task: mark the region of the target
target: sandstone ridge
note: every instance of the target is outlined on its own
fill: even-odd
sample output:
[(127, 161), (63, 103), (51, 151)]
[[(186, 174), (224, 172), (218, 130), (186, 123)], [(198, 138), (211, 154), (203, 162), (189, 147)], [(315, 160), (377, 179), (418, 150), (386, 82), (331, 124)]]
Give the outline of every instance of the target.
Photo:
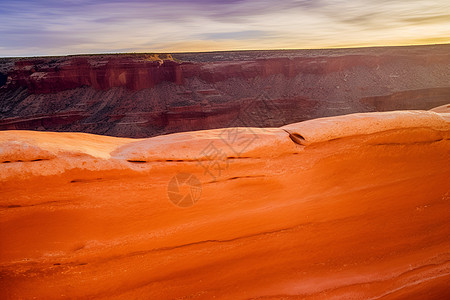
[[(378, 113), (363, 113), (316, 119), (288, 125), (278, 128), (262, 128), (240, 127), (178, 133), (143, 139), (118, 138), (80, 133), (64, 133), (29, 131), (0, 131), (0, 160), (9, 171), (0, 172), (2, 176), (18, 175), (22, 170), (26, 174), (52, 174), (64, 172), (66, 168), (80, 168), (88, 170), (119, 169), (135, 168), (134, 163), (157, 162), (195, 162), (206, 160), (250, 158), (269, 159), (273, 157), (297, 153), (312, 144), (352, 137), (368, 137), (382, 132), (386, 135), (378, 143), (402, 144), (438, 141), (448, 139), (449, 123), (447, 113), (437, 113), (430, 111), (397, 111)], [(213, 147), (214, 155), (208, 154), (207, 149)], [(40, 168), (50, 163), (52, 167)], [(139, 169), (148, 169), (141, 165)], [(30, 166), (29, 162), (36, 162)]]
[(0, 131), (0, 277), (0, 299), (58, 299), (66, 297), (84, 299), (276, 299), (446, 299), (450, 294), (450, 228), (447, 223), (450, 218), (450, 125), (447, 112), (413, 111), (358, 114), (312, 120), (276, 128), (237, 127), (172, 134), (143, 139), (120, 138), (82, 133), (21, 131)]

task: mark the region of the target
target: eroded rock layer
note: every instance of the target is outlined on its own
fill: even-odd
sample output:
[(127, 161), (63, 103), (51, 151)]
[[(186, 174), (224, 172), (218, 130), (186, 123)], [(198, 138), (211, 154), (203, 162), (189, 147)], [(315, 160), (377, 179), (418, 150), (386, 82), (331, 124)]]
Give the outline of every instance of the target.
[(60, 131), (76, 131), (125, 137), (147, 137), (174, 132), (242, 126), (263, 127), (276, 127), (314, 118), (361, 112), (407, 109), (427, 109), (448, 103), (450, 95), (450, 45), (392, 47), (324, 50), (254, 51), (199, 53), (167, 55), (132, 54), (110, 55), (94, 55), (0, 60), (0, 129), (16, 129)]
[(180, 133), (146, 139), (117, 138), (80, 133), (17, 131), (0, 131), (0, 299), (32, 298), (43, 299), (71, 298), (130, 299), (443, 299), (449, 298), (450, 262), (450, 116), (448, 106), (442, 106), (433, 112), (421, 111), (358, 114), (307, 121), (278, 128), (231, 128)]

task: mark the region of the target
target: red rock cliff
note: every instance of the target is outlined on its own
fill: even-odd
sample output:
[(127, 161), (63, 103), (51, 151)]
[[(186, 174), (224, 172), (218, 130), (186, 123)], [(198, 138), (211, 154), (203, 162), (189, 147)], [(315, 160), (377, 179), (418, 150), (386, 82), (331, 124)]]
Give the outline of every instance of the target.
[(31, 129), (61, 131), (80, 131), (118, 136), (145, 137), (180, 131), (217, 128), (232, 126), (279, 126), (312, 118), (358, 112), (404, 109), (427, 109), (447, 103), (450, 95), (450, 45), (323, 50), (215, 52), (211, 53), (181, 54), (160, 56), (143, 54), (125, 55), (96, 55), (0, 60), (0, 129)]

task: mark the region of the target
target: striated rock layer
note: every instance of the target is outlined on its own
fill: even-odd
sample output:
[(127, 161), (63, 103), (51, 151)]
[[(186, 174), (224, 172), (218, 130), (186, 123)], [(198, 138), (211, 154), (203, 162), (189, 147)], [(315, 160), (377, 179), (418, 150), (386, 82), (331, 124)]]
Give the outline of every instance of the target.
[(118, 138), (80, 133), (17, 131), (0, 131), (0, 299), (30, 298), (43, 299), (70, 298), (141, 299), (445, 299), (450, 297), (450, 181), (450, 110), (445, 106), (432, 111), (404, 111), (358, 114), (312, 120), (277, 128), (231, 128), (171, 134), (147, 139)]
[(450, 45), (321, 50), (257, 51), (194, 53), (167, 55), (132, 54), (0, 59), (0, 129), (9, 130), (18, 129), (60, 131), (76, 131), (125, 137), (147, 137), (174, 132), (242, 126), (263, 127), (275, 127), (315, 118), (360, 112), (397, 110), (404, 109), (427, 109), (448, 103), (450, 95)]

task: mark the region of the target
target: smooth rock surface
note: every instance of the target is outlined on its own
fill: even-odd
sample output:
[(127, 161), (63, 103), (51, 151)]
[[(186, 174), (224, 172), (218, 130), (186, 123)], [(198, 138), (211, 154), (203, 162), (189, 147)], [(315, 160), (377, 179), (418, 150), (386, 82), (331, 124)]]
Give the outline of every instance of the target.
[[(174, 134), (139, 140), (75, 133), (16, 131), (0, 132), (0, 260), (0, 299), (58, 299), (62, 298), (139, 299), (443, 299), (449, 298), (450, 262), (450, 124), (441, 113), (418, 111), (350, 115), (292, 124), (286, 127), (305, 137), (306, 144), (297, 144), (284, 129), (233, 128)], [(180, 184), (175, 191), (171, 183), (184, 177), (180, 173), (198, 179), (201, 188)], [(192, 207), (178, 207), (171, 200), (175, 194), (192, 197)]]

